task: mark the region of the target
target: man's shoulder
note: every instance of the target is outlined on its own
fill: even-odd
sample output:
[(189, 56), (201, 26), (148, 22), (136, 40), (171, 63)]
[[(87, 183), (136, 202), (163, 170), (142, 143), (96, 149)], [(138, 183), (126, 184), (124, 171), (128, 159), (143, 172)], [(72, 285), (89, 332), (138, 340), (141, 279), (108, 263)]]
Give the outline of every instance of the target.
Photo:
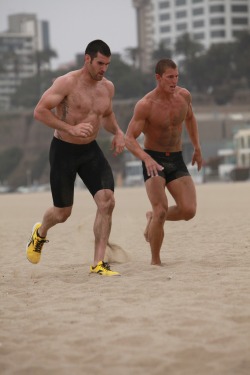
[(114, 87), (114, 86), (113, 82), (105, 77), (104, 76), (100, 82), (108, 87)]
[(71, 81), (72, 82), (76, 80), (80, 73), (79, 74), (79, 70), (74, 70), (76, 71), (71, 71), (66, 73), (62, 75), (57, 77), (54, 81), (59, 81), (64, 82), (65, 80), (68, 84)]
[(103, 87), (107, 90), (110, 96), (113, 97), (114, 95), (115, 88), (113, 82), (104, 77), (99, 83), (100, 87), (99, 85), (100, 88)]
[(138, 100), (136, 104), (137, 107), (149, 108), (147, 107), (151, 106), (152, 100), (150, 97), (150, 96), (145, 95), (145, 96)]
[(190, 95), (189, 89), (188, 91), (187, 89), (183, 87), (177, 86), (177, 92), (181, 95), (185, 96), (186, 97), (190, 97), (191, 93)]
[(152, 108), (153, 100), (152, 96), (148, 94), (145, 95), (145, 96), (138, 100), (135, 106), (135, 109), (136, 113), (142, 115), (143, 117), (147, 117), (149, 114)]
[(137, 103), (141, 104), (139, 105), (147, 106), (151, 105), (154, 100), (154, 91), (151, 91), (149, 92), (144, 96), (140, 99), (139, 99)]

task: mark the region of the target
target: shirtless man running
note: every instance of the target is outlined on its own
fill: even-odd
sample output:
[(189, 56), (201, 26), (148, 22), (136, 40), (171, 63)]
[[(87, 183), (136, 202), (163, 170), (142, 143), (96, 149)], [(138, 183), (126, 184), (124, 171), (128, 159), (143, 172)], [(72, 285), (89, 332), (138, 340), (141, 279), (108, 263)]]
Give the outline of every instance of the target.
[(45, 212), (42, 222), (34, 225), (31, 237), (26, 249), (26, 254), (29, 261), (33, 263), (39, 263), (43, 244), (49, 241), (46, 237), (49, 229), (59, 223), (65, 222), (71, 214), (73, 204), (74, 188), (75, 179), (78, 174), (92, 195), (97, 207), (96, 217), (93, 227), (95, 239), (94, 263), (90, 268), (90, 272), (108, 276), (119, 275), (118, 272), (112, 271), (108, 263), (104, 262), (105, 251), (111, 229), (111, 219), (115, 203), (114, 198), (114, 181), (111, 169), (96, 141), (97, 136), (101, 125), (109, 132), (113, 134), (112, 148), (115, 154), (121, 153), (125, 147), (124, 135), (117, 123), (112, 107), (112, 99), (114, 95), (114, 86), (104, 75), (111, 61), (111, 53), (108, 45), (100, 40), (94, 40), (87, 45), (85, 52), (85, 59), (83, 68), (68, 73), (56, 79), (53, 84), (42, 96), (35, 109), (34, 118), (49, 127), (55, 129), (50, 149), (50, 161), (51, 171), (50, 175), (51, 189), (54, 205)]
[[(166, 220), (175, 221), (192, 219), (196, 212), (196, 193), (194, 183), (182, 158), (182, 144), (181, 140), (183, 124), (184, 122), (194, 149), (192, 160), (192, 166), (196, 163), (199, 171), (202, 165), (202, 157), (198, 133), (197, 123), (192, 108), (190, 91), (176, 85), (178, 81), (178, 68), (174, 61), (167, 59), (162, 59), (156, 65), (155, 72), (157, 84), (156, 88), (144, 96), (135, 106), (134, 113), (127, 130), (125, 138), (126, 148), (142, 161), (143, 172), (147, 194), (153, 210), (146, 213), (147, 223), (144, 235), (150, 245), (152, 257), (151, 265), (161, 265), (160, 252), (164, 236), (164, 224)], [(175, 201), (176, 205), (169, 207), (165, 186)], [(144, 133), (144, 150), (140, 146), (137, 139), (141, 133)]]

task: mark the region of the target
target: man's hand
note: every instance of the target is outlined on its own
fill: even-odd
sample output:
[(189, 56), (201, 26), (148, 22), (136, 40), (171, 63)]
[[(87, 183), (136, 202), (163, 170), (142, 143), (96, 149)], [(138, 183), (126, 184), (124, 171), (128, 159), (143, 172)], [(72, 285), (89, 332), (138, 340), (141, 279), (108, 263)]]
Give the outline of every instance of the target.
[(150, 157), (147, 157), (144, 161), (147, 171), (148, 176), (152, 177), (157, 176), (158, 176), (158, 171), (161, 171), (165, 168), (162, 165), (158, 164), (155, 160)]
[(121, 131), (119, 131), (114, 137), (112, 141), (111, 148), (114, 152), (113, 153), (114, 156), (116, 156), (122, 152), (123, 152), (124, 148), (125, 148), (125, 144), (124, 133)]
[(77, 137), (82, 137), (86, 138), (92, 135), (93, 131), (93, 126), (90, 124), (92, 123), (80, 123), (76, 125), (70, 127), (69, 132), (70, 135)]
[(193, 154), (192, 161), (192, 165), (197, 164), (197, 167), (198, 171), (201, 169), (202, 165), (202, 157), (201, 150), (199, 149), (195, 149)]

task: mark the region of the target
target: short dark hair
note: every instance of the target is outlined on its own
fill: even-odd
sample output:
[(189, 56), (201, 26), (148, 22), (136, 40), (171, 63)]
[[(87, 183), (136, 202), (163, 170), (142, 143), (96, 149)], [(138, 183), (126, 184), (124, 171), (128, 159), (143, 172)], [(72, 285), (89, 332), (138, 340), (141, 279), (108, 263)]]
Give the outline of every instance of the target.
[(91, 59), (95, 58), (96, 57), (98, 52), (107, 57), (109, 57), (111, 56), (111, 52), (109, 46), (103, 41), (98, 39), (89, 43), (86, 48), (85, 53), (86, 54), (90, 55)]
[(160, 75), (161, 77), (167, 68), (169, 68), (176, 69), (177, 67), (176, 63), (172, 60), (168, 58), (165, 58), (158, 61), (155, 67), (155, 73)]

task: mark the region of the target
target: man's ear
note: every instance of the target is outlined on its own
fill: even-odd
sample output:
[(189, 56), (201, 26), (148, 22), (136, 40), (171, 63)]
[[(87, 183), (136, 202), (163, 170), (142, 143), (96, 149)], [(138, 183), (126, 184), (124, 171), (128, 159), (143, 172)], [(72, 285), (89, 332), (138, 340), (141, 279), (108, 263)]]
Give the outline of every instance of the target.
[(155, 76), (156, 80), (159, 81), (161, 77), (160, 75), (156, 73)]
[(91, 61), (91, 56), (87, 54), (85, 54), (84, 59), (85, 63), (90, 63)]

